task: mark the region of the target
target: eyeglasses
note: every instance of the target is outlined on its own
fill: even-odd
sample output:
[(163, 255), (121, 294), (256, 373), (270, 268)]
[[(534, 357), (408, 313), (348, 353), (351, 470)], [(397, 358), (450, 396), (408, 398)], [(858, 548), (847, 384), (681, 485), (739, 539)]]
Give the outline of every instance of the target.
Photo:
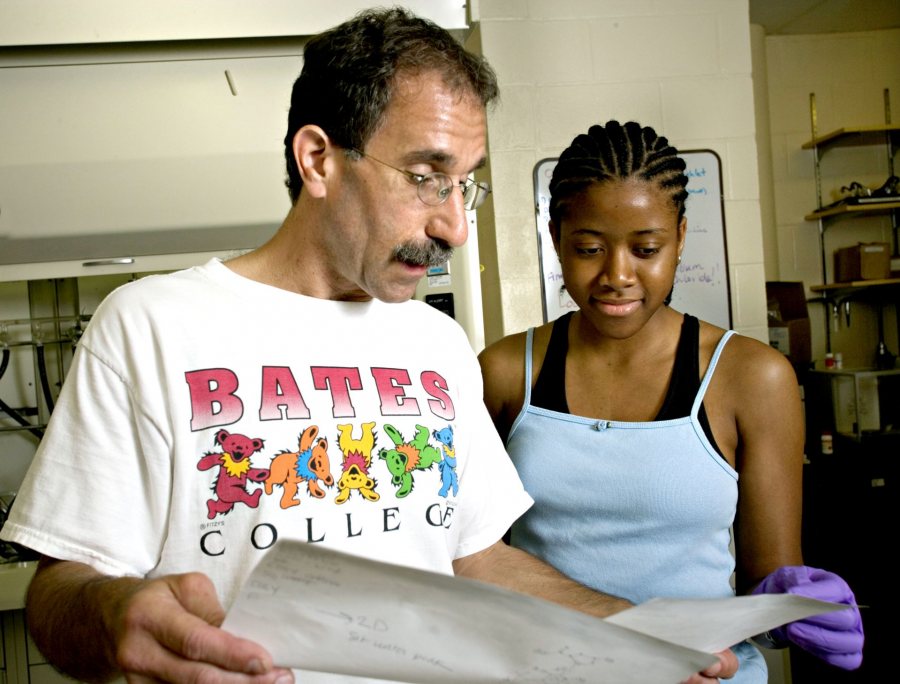
[(464, 208), (469, 211), (477, 208), (482, 205), (487, 196), (491, 191), (490, 184), (482, 182), (477, 182), (467, 179), (456, 184), (449, 175), (439, 172), (433, 172), (422, 175), (398, 168), (359, 150), (351, 149), (356, 153), (404, 175), (409, 181), (417, 186), (417, 194), (420, 200), (427, 205), (434, 206), (443, 204), (449, 197), (454, 187), (458, 187), (462, 191)]

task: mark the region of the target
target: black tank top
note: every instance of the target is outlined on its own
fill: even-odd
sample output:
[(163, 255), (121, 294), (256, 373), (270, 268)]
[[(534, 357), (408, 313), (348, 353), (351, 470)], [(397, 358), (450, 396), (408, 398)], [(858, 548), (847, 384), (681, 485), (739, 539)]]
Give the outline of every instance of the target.
[[(699, 320), (695, 317), (685, 313), (675, 358), (671, 380), (661, 408), (654, 420), (661, 421), (689, 416), (701, 382), (699, 370)], [(532, 405), (562, 413), (570, 413), (566, 399), (565, 384), (565, 366), (568, 347), (568, 334), (569, 322), (574, 312), (568, 312), (554, 322), (548, 347), (536, 382), (532, 391)], [(705, 435), (718, 454), (723, 455), (713, 437), (704, 406), (701, 404), (698, 417)]]

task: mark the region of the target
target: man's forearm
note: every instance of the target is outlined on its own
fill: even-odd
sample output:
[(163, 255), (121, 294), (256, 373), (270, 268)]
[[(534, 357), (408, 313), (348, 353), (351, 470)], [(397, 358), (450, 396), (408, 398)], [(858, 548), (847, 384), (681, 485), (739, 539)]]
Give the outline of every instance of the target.
[(30, 633), (39, 649), (52, 665), (69, 676), (88, 682), (105, 682), (120, 674), (116, 663), (115, 640), (110, 630), (116, 608), (120, 603), (118, 598), (130, 595), (141, 580), (132, 578), (110, 578), (81, 563), (43, 559), (29, 588), (26, 600), (26, 617)]
[(629, 601), (592, 590), (567, 577), (548, 564), (523, 551), (499, 542), (487, 549), (454, 562), (454, 570), (457, 575), (491, 583), (534, 596), (599, 617), (605, 617), (633, 606)]

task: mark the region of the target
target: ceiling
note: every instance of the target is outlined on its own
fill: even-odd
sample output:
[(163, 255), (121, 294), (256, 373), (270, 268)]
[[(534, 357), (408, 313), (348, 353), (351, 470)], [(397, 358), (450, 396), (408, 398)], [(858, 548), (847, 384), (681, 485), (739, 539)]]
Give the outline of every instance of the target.
[(863, 31), (893, 28), (900, 28), (900, 1), (896, 0), (749, 0), (749, 10), (751, 23), (762, 25), (767, 35), (780, 34), (804, 34)]

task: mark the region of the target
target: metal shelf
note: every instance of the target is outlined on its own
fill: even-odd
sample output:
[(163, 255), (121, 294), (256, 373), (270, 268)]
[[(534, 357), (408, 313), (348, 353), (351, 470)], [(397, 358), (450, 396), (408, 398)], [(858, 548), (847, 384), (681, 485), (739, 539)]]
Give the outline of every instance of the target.
[(888, 214), (893, 211), (900, 209), (900, 198), (894, 201), (878, 203), (847, 205), (840, 205), (826, 208), (818, 209), (805, 216), (805, 220), (810, 221), (843, 215), (873, 215)]
[(900, 136), (900, 126), (888, 124), (882, 125), (844, 128), (840, 128), (820, 136), (814, 137), (801, 145), (801, 149), (813, 149), (818, 148), (822, 150), (833, 145), (863, 145), (884, 143), (884, 135)]

